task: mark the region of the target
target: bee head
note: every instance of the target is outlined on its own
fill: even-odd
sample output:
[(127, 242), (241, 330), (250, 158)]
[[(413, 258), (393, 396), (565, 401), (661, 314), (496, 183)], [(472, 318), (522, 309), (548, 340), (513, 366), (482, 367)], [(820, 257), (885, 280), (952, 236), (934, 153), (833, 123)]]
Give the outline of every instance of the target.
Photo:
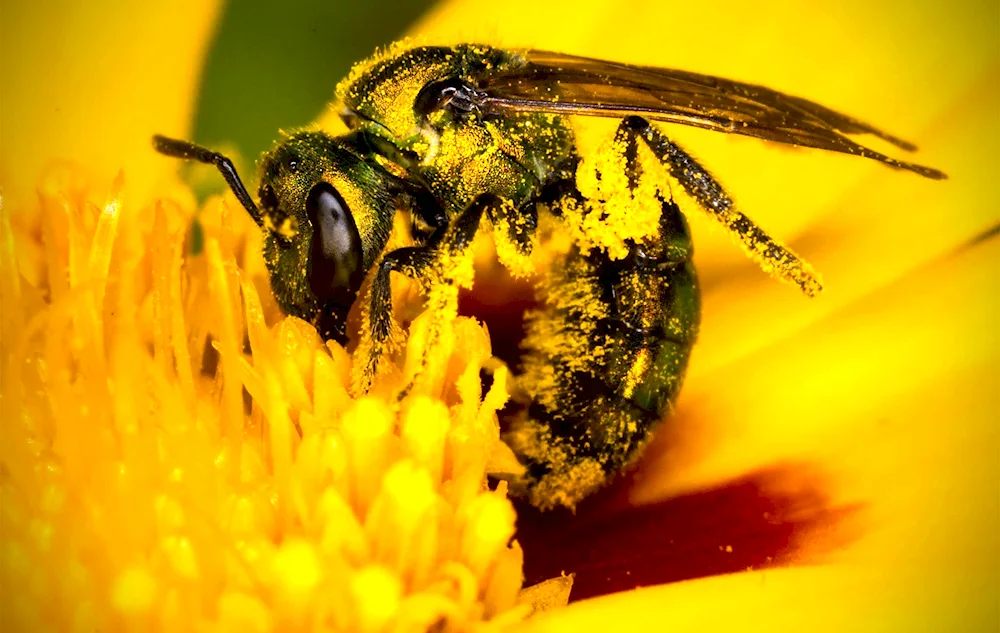
[(156, 137), (153, 144), (160, 153), (216, 164), (240, 201), (264, 232), (264, 255), (275, 297), (285, 313), (314, 323), (323, 338), (346, 342), (346, 317), (368, 272), (387, 243), (392, 226), (394, 207), (393, 177), (376, 165), (370, 164), (343, 143), (322, 132), (300, 132), (278, 141), (259, 161), (259, 208), (251, 199), (228, 159), (209, 150), (181, 141)]

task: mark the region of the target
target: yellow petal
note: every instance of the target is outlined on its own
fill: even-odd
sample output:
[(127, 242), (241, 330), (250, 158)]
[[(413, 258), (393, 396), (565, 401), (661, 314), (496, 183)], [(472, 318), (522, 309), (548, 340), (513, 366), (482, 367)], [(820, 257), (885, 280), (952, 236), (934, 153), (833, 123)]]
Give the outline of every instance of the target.
[(950, 578), (938, 578), (937, 582), (922, 588), (909, 583), (902, 585), (880, 568), (838, 566), (785, 569), (714, 577), (611, 595), (570, 605), (567, 609), (544, 613), (517, 628), (518, 633), (572, 631), (576, 633), (613, 630), (714, 631), (730, 633), (744, 631), (792, 631), (880, 633), (891, 631), (995, 631), (997, 606), (995, 584), (949, 584)]
[(151, 137), (155, 132), (184, 136), (190, 128), (202, 61), (221, 5), (217, 0), (185, 0), (169, 3), (136, 3), (119, 0), (85, 3), (60, 0), (53, 2), (15, 2), (5, 6), (3, 37), (0, 53), (4, 60), (0, 74), (3, 97), (0, 125), (3, 130), (3, 151), (0, 155), (0, 178), (6, 194), (22, 199), (33, 191), (42, 171), (60, 158), (86, 165), (97, 182), (107, 181), (127, 165), (129, 190), (141, 196), (164, 174), (175, 168), (151, 150)]
[[(768, 348), (712, 375), (713, 388), (689, 394), (677, 423), (695, 425), (699, 432), (685, 443), (683, 432), (660, 439), (665, 449), (645, 469), (635, 497), (640, 500), (701, 488), (769, 464), (806, 462), (828, 475), (834, 504), (860, 504), (859, 539), (835, 555), (818, 571), (777, 573), (778, 585), (771, 583), (772, 572), (750, 574), (751, 579), (698, 581), (677, 587), (679, 594), (656, 594), (655, 613), (663, 613), (662, 596), (674, 603), (770, 604), (779, 613), (766, 621), (788, 622), (787, 631), (808, 622), (811, 630), (843, 630), (848, 622), (860, 623), (849, 630), (887, 630), (886, 621), (906, 631), (906, 621), (948, 622), (951, 630), (980, 630), (960, 623), (983, 622), (992, 603), (994, 617), (1000, 579), (1000, 505), (995, 490), (1000, 474), (995, 383), (1000, 367), (1000, 341), (996, 332), (998, 283), (995, 273), (1000, 244), (996, 239), (916, 272), (887, 290), (816, 324), (796, 338)], [(712, 611), (709, 623), (737, 630), (748, 616), (743, 609)], [(692, 606), (669, 612), (679, 627), (697, 612)], [(644, 606), (646, 617), (654, 612), (652, 601)], [(635, 603), (629, 603), (630, 613), (643, 613)], [(753, 612), (762, 616), (768, 610), (753, 606)]]
[(768, 349), (714, 375), (716, 391), (694, 394), (676, 422), (693, 426), (659, 438), (664, 450), (641, 471), (635, 497), (640, 501), (706, 487), (775, 463), (804, 463), (825, 476), (833, 506), (855, 505), (852, 544), (833, 553), (824, 548), (827, 535), (820, 533), (800, 544), (802, 557), (817, 562), (810, 552), (823, 549), (820, 565), (802, 569), (767, 570), (691, 581), (587, 600), (529, 622), (522, 630), (583, 631), (622, 627), (674, 630), (754, 630), (787, 631), (988, 630), (995, 622), (1000, 585), (1000, 510), (996, 384), (1000, 363), (996, 268), (1000, 242), (994, 239), (911, 275), (883, 293), (817, 324), (798, 338)]
[(698, 261), (704, 289), (702, 330), (692, 358), (688, 386), (707, 378), (712, 370), (781, 339), (857, 301), (867, 301), (867, 294), (880, 294), (890, 282), (951, 252), (954, 248), (1000, 222), (1000, 192), (995, 183), (1000, 154), (1000, 55), (993, 54), (994, 67), (961, 93), (954, 95), (954, 104), (923, 137), (923, 147), (951, 177), (943, 182), (909, 177), (883, 170), (864, 180), (860, 186), (846, 191), (800, 238), (800, 251), (823, 275), (826, 289), (812, 301), (760, 274), (749, 261), (720, 265), (704, 258)]
[[(912, 481), (923, 462), (910, 452), (935, 449), (960, 461), (970, 433), (986, 432), (989, 392), (983, 384), (997, 368), (999, 348), (996, 327), (998, 285), (995, 270), (1000, 244), (995, 240), (947, 257), (834, 314), (792, 337), (712, 373), (686, 391), (679, 407), (677, 429), (689, 424), (698, 429), (697, 438), (689, 442), (665, 432), (661, 440), (673, 457), (663, 456), (660, 465), (669, 470), (653, 475), (659, 465), (649, 464), (649, 486), (642, 495), (652, 496), (721, 481), (768, 464), (806, 457), (852, 470), (874, 464), (895, 467), (906, 481)], [(700, 453), (696, 465), (683, 456), (689, 451)]]

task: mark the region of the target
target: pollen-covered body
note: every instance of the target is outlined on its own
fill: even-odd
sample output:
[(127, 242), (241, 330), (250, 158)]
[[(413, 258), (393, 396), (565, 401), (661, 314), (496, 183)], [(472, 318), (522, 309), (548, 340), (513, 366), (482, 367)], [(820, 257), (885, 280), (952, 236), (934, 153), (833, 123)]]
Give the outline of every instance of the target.
[[(369, 390), (386, 370), (401, 341), (393, 316), (390, 276), (394, 271), (421, 281), (433, 321), (426, 336), (428, 344), (445, 341), (446, 323), (457, 313), (458, 287), (473, 284), (471, 246), (481, 226), (491, 227), (498, 261), (516, 276), (537, 275), (539, 307), (528, 315), (521, 347), (519, 386), (524, 405), (505, 437), (525, 468), (514, 485), (540, 507), (573, 506), (630, 461), (676, 398), (697, 330), (700, 307), (687, 225), (672, 196), (682, 193), (721, 225), (762, 269), (814, 296), (822, 287), (811, 267), (754, 224), (705, 168), (650, 122), (662, 121), (860, 156), (937, 180), (946, 177), (939, 170), (895, 159), (851, 140), (850, 135), (870, 134), (907, 151), (915, 147), (872, 126), (808, 100), (761, 86), (674, 69), (645, 67), (539, 50), (511, 51), (465, 43), (449, 47), (394, 47), (357, 67), (336, 89), (341, 116), (351, 131), (337, 136), (316, 128), (284, 136), (259, 162), (258, 208), (226, 156), (184, 141), (155, 136), (154, 144), (161, 153), (216, 165), (245, 209), (264, 232), (264, 250), (274, 292), (283, 310), (313, 323), (324, 338), (355, 343), (351, 388), (359, 395)], [(614, 117), (620, 122), (613, 138), (593, 157), (579, 156), (569, 117)], [(408, 365), (412, 380), (401, 396), (435, 371), (427, 357)], [(390, 239), (400, 210), (410, 214), (413, 242)], [(360, 302), (360, 332), (348, 332), (348, 313)], [(542, 223), (559, 239), (539, 244)]]
[[(605, 200), (583, 197), (576, 184), (579, 159), (568, 118), (551, 114), (524, 113), (490, 117), (442, 108), (425, 118), (411, 114), (424, 86), (456, 78), (474, 84), (480, 76), (522, 62), (513, 54), (485, 47), (462, 46), (453, 48), (417, 48), (371, 63), (338, 88), (350, 122), (393, 144), (402, 167), (427, 184), (452, 222), (483, 193), (496, 196), (511, 213), (493, 222), (498, 251), (527, 251), (536, 246), (533, 234), (519, 244), (515, 224), (528, 222), (534, 228), (538, 212), (552, 214), (557, 230), (575, 236), (576, 245), (551, 260), (539, 278), (540, 309), (527, 314), (519, 386), (531, 399), (513, 422), (505, 438), (528, 469), (519, 486), (538, 507), (572, 506), (634, 458), (653, 426), (664, 416), (680, 386), (698, 323), (698, 299), (687, 227), (676, 206), (656, 191), (629, 191), (624, 173), (617, 175), (623, 190)], [(611, 207), (627, 198), (626, 215), (652, 203), (657, 209), (646, 227), (623, 238), (619, 231), (631, 218), (616, 217)], [(515, 275), (526, 272), (516, 265), (508, 266)]]
[(588, 254), (575, 245), (565, 256), (557, 260), (542, 285), (542, 308), (528, 316), (521, 383), (533, 402), (505, 438), (529, 469), (527, 493), (536, 506), (574, 505), (637, 456), (655, 425), (666, 415), (680, 388), (699, 322), (699, 299), (686, 226), (675, 204), (666, 204), (658, 232), (647, 240), (634, 244), (625, 258), (614, 260), (602, 249), (592, 249)]

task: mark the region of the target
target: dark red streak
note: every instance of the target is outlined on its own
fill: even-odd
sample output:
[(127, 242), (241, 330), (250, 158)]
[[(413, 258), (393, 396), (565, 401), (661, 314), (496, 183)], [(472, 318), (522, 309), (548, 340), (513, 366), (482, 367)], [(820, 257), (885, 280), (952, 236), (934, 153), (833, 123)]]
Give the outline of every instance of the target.
[[(572, 571), (576, 576), (571, 596), (572, 601), (629, 589), (721, 574), (808, 562), (810, 556), (820, 553), (813, 538), (807, 553), (801, 545), (821, 531), (829, 535), (859, 508), (855, 507), (831, 507), (828, 497), (815, 483), (804, 483), (795, 467), (785, 466), (754, 473), (714, 488), (643, 506), (628, 506), (627, 498), (628, 478), (622, 478), (614, 485), (581, 503), (575, 516), (567, 511), (540, 512), (522, 503), (518, 505), (518, 540), (524, 549), (526, 586)], [(833, 548), (852, 537), (842, 535), (826, 542)]]

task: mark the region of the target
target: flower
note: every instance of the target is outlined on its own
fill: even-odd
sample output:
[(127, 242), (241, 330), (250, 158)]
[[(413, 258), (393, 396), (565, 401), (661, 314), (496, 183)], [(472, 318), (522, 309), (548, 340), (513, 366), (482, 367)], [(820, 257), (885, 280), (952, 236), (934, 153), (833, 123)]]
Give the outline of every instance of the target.
[[(815, 99), (919, 140), (927, 161), (952, 175), (947, 183), (926, 182), (850, 157), (774, 148), (749, 140), (672, 127), (670, 133), (718, 173), (757, 222), (790, 243), (826, 275), (827, 291), (812, 303), (761, 275), (718, 233), (691, 213), (705, 297), (703, 330), (674, 422), (666, 426), (633, 480), (629, 503), (668, 508), (749, 482), (767, 498), (816, 499), (788, 556), (811, 565), (716, 576), (586, 600), (527, 621), (526, 628), (589, 630), (625, 624), (709, 628), (966, 629), (994, 617), (998, 584), (996, 420), (996, 239), (997, 100), (995, 22), (971, 5), (884, 7), (848, 3), (817, 9), (732, 5), (622, 8), (511, 1), (501, 4), (444, 3), (417, 28), (429, 37), (476, 37), (650, 64), (663, 64), (754, 81)], [(18, 28), (13, 49), (59, 73), (45, 81), (25, 64), (2, 82), (6, 93), (32, 96), (5, 103), (3, 264), (3, 573), (39, 605), (74, 603), (76, 611), (51, 610), (59, 629), (109, 623), (142, 630), (154, 619), (168, 628), (199, 612), (218, 629), (301, 625), (332, 578), (319, 549), (323, 519), (303, 511), (301, 500), (344, 473), (318, 473), (326, 451), (349, 450), (352, 441), (380, 443), (392, 434), (354, 438), (314, 427), (332, 442), (295, 445), (292, 420), (309, 436), (309, 405), (323, 408), (309, 382), (326, 370), (334, 386), (340, 378), (307, 328), (290, 319), (271, 331), (259, 326), (261, 317), (277, 319), (252, 258), (254, 236), (221, 221), (218, 201), (204, 207), (208, 244), (204, 257), (178, 272), (182, 229), (194, 205), (145, 145), (152, 131), (179, 134), (214, 10), (165, 10), (144, 31), (124, 8), (120, 22), (92, 21), (59, 44), (60, 26), (80, 17), (68, 7), (42, 28)], [(342, 612), (376, 627), (402, 591), (386, 565), (355, 577), (355, 601)], [(221, 361), (221, 376), (239, 375), (254, 402), (258, 437), (242, 442), (231, 421), (243, 417), (244, 395), (224, 378), (218, 407), (205, 406), (217, 384), (198, 373), (183, 377), (183, 350)], [(235, 556), (200, 508), (218, 508), (246, 534), (273, 535), (301, 521), (296, 538), (252, 540)], [(87, 160), (92, 177), (52, 174), (35, 204), (31, 196), (43, 158), (60, 154)], [(446, 497), (420, 448), (392, 480), (424, 490), (415, 472), (429, 473), (432, 494)], [(467, 496), (490, 507), (493, 542), (505, 542), (506, 501), (491, 492)], [(144, 117), (130, 115), (148, 73), (165, 94)], [(429, 495), (402, 493), (376, 514), (389, 526), (414, 518), (396, 511)], [(171, 443), (158, 443), (155, 424), (194, 420)], [(276, 494), (249, 488), (226, 505), (227, 486), (265, 480)], [(3, 608), (5, 623), (39, 624), (29, 611)], [(385, 429), (391, 416), (370, 401), (362, 413)], [(178, 308), (178, 277), (191, 282), (184, 292), (204, 303)], [(630, 553), (669, 562), (679, 556), (667, 547)], [(196, 412), (151, 416), (148, 410), (172, 402)], [(511, 583), (499, 582), (494, 604), (513, 605)], [(252, 362), (242, 355), (241, 314), (251, 335)], [(377, 496), (348, 494), (350, 507), (375, 505)], [(719, 541), (716, 557), (740, 555), (739, 545)], [(64, 118), (44, 106), (85, 103)], [(156, 496), (148, 513), (150, 490), (184, 491), (187, 497)], [(438, 386), (466, 405), (451, 376)], [(202, 348), (175, 339), (204, 341), (209, 326), (220, 334)], [(70, 264), (78, 277), (62, 278), (51, 261)], [(15, 24), (30, 27), (32, 12), (19, 7)], [(163, 472), (164, 454), (189, 467)], [(126, 176), (106, 193), (119, 163)], [(184, 314), (183, 328), (157, 317)], [(471, 338), (483, 336), (468, 322), (458, 322)], [(705, 575), (698, 565), (674, 579)], [(491, 574), (517, 556), (496, 558)], [(604, 514), (627, 523), (635, 513)], [(134, 281), (119, 271), (143, 270)], [(407, 556), (388, 550), (394, 565)], [(286, 407), (289, 423), (274, 425)]]

